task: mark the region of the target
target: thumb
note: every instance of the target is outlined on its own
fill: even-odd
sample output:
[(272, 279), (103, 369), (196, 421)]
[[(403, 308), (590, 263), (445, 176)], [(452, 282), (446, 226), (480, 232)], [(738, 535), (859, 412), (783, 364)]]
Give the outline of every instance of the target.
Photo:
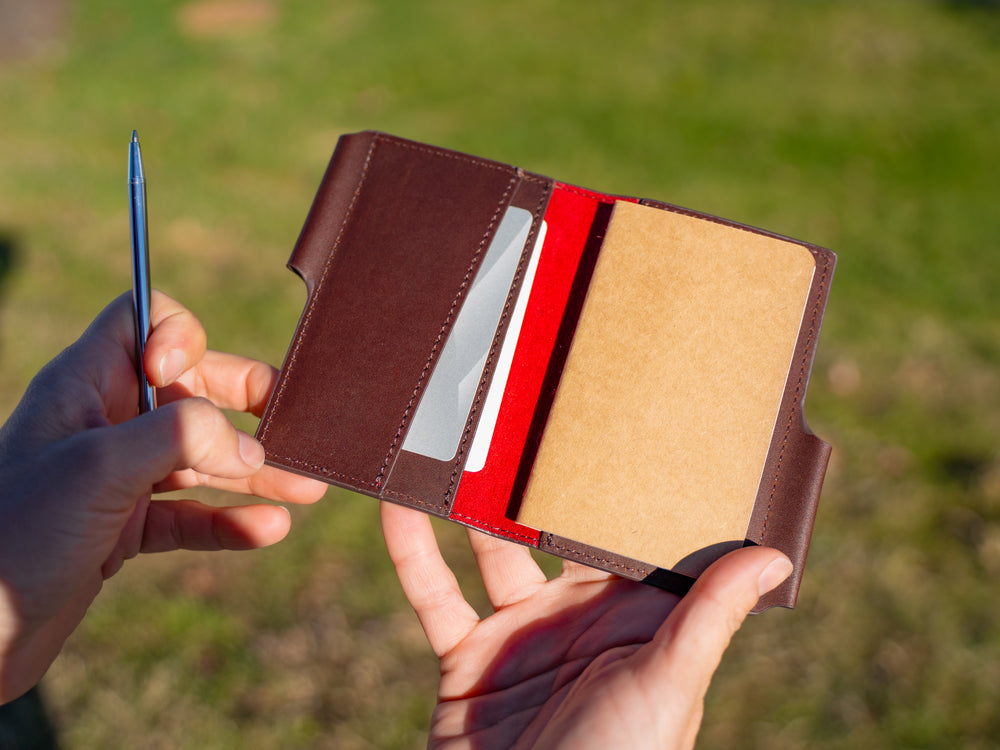
[(729, 553), (709, 567), (699, 578), (660, 628), (654, 638), (651, 657), (656, 666), (650, 670), (653, 681), (665, 679), (672, 683), (671, 689), (678, 700), (674, 706), (680, 713), (674, 719), (687, 724), (690, 745), (700, 723), (701, 709), (707, 689), (729, 643), (760, 596), (780, 584), (792, 572), (792, 563), (780, 551), (764, 547), (748, 547)]
[[(103, 489), (103, 501), (116, 505), (106, 510), (130, 508), (137, 498), (148, 493), (153, 486), (175, 470), (192, 469), (202, 474), (227, 478), (241, 478), (251, 475), (263, 465), (265, 451), (256, 440), (235, 428), (220, 410), (205, 398), (186, 398), (119, 424), (85, 431), (71, 438), (63, 447), (64, 466), (70, 466), (66, 473), (71, 476), (89, 476), (92, 486)], [(110, 499), (117, 496), (119, 502)]]
[(782, 552), (766, 547), (747, 547), (728, 554), (709, 567), (699, 578), (659, 630), (654, 640), (663, 647), (678, 652), (675, 657), (686, 661), (678, 663), (683, 673), (692, 674), (689, 669), (703, 676), (706, 686), (729, 642), (759, 598), (785, 580), (792, 571), (792, 564)]

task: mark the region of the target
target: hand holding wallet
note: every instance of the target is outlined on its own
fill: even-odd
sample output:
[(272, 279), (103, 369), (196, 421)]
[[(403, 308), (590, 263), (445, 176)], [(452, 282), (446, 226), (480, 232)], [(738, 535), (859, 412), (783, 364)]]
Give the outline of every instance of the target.
[(635, 580), (682, 593), (707, 566), (729, 550), (752, 544), (777, 547), (791, 558), (796, 570), (785, 584), (761, 599), (757, 607), (794, 606), (830, 448), (807, 429), (801, 410), (836, 257), (828, 250), (656, 201), (613, 196), (575, 187), (505, 164), (368, 131), (341, 138), (288, 265), (306, 281), (308, 300), (258, 432), (270, 463), (376, 497), (402, 504)]

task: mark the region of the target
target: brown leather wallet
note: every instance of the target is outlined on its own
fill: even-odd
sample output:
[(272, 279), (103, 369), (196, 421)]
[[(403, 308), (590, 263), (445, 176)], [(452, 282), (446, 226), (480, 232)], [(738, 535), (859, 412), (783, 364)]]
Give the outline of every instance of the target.
[(796, 569), (787, 582), (758, 601), (757, 611), (796, 600), (830, 448), (805, 427), (803, 403), (836, 256), (829, 250), (664, 203), (594, 192), (500, 163), (371, 131), (341, 137), (288, 264), (306, 283), (309, 296), (258, 432), (270, 464), (420, 510), (625, 577), (683, 594), (707, 565), (729, 550), (748, 545), (770, 545), (788, 554)]

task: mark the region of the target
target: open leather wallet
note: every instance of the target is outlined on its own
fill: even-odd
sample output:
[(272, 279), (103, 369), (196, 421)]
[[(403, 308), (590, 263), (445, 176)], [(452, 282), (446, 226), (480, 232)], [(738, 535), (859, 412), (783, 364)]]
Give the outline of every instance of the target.
[(803, 402), (836, 258), (829, 250), (661, 202), (609, 195), (572, 186), (516, 167), (379, 133), (367, 132), (341, 137), (289, 263), (307, 284), (308, 299), (259, 430), (269, 463), (429, 513), (619, 575), (682, 593), (711, 562), (732, 549), (753, 544), (777, 547), (794, 561), (794, 574), (756, 607), (795, 604), (830, 448), (804, 425)]

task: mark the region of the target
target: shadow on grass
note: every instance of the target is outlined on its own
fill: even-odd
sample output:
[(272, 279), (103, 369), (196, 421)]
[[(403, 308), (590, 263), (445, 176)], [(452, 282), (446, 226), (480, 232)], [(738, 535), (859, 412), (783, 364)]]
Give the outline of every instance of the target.
[(0, 284), (4, 281), (14, 267), (17, 256), (16, 250), (17, 246), (15, 237), (11, 234), (0, 231)]
[(18, 244), (16, 238), (11, 234), (0, 229), (0, 304), (3, 300), (3, 294), (6, 282), (17, 264), (19, 257)]
[(0, 706), (0, 750), (55, 750), (59, 747), (55, 731), (45, 709), (43, 700), (37, 687), (20, 698), (4, 705)]
[(0, 229), (0, 290), (17, 264), (19, 256), (17, 240), (15, 236)]

